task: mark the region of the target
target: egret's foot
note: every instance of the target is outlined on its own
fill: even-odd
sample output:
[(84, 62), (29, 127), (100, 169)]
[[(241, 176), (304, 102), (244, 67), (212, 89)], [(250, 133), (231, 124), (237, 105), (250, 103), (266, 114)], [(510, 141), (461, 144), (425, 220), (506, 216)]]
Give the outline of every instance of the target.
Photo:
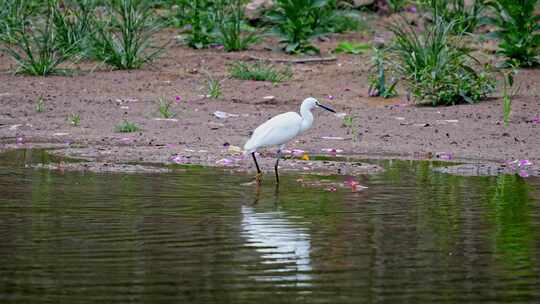
[(258, 184), (260, 185), (262, 181), (262, 172), (258, 173), (257, 173), (255, 177), (255, 179), (257, 183)]

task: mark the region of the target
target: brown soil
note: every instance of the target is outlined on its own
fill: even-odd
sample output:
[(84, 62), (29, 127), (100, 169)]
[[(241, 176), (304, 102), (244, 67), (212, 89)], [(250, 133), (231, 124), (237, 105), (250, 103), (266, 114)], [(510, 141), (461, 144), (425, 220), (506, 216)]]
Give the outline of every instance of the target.
[[(13, 63), (6, 55), (0, 55), (0, 142), (5, 147), (26, 147), (37, 143), (58, 144), (68, 148), (55, 152), (106, 162), (133, 161), (167, 163), (175, 153), (188, 163), (223, 166), (222, 160), (236, 153), (226, 145), (242, 147), (254, 128), (272, 116), (285, 111), (296, 111), (304, 98), (312, 96), (342, 112), (355, 116), (355, 131), (343, 126), (342, 119), (327, 112), (317, 112), (313, 128), (289, 144), (288, 149), (304, 149), (310, 154), (325, 154), (324, 149), (342, 149), (341, 154), (359, 155), (363, 157), (384, 157), (426, 159), (450, 153), (454, 161), (485, 162), (502, 162), (515, 159), (529, 159), (537, 169), (540, 162), (540, 125), (531, 120), (540, 114), (539, 90), (540, 70), (522, 70), (516, 78), (522, 89), (520, 95), (514, 98), (510, 126), (502, 126), (502, 98), (496, 97), (478, 104), (447, 107), (419, 107), (407, 103), (405, 94), (391, 100), (367, 97), (367, 74), (371, 55), (337, 55), (337, 60), (324, 63), (292, 64), (293, 79), (281, 84), (232, 79), (228, 74), (228, 65), (235, 60), (248, 60), (250, 56), (265, 58), (294, 58), (266, 48), (274, 45), (269, 41), (244, 52), (226, 53), (219, 49), (197, 50), (171, 43), (163, 56), (151, 65), (136, 71), (117, 71), (101, 68), (91, 71), (95, 64), (83, 63), (74, 77), (30, 77), (11, 74)], [(296, 170), (325, 169), (353, 173), (378, 170), (374, 168), (351, 169), (347, 163), (304, 161), (281, 161), (281, 167)], [(158, 120), (158, 96), (174, 99), (177, 94), (182, 97), (182, 102), (172, 108), (178, 113), (175, 120)], [(318, 43), (325, 55), (342, 40), (369, 41), (362, 33), (333, 35), (328, 41)], [(216, 99), (205, 98), (207, 72), (221, 80), (223, 97)], [(116, 133), (115, 126), (125, 118), (137, 123), (143, 131), (128, 134)], [(253, 171), (254, 167), (250, 158), (234, 160), (231, 166)], [(270, 154), (262, 154), (261, 165), (267, 170), (273, 170), (273, 160)], [(68, 116), (73, 113), (81, 114), (81, 127), (69, 125)], [(45, 99), (45, 112), (37, 113), (34, 106), (39, 96)], [(217, 110), (239, 115), (221, 120), (212, 114)], [(162, 32), (163, 37), (173, 37), (177, 32), (170, 30)]]

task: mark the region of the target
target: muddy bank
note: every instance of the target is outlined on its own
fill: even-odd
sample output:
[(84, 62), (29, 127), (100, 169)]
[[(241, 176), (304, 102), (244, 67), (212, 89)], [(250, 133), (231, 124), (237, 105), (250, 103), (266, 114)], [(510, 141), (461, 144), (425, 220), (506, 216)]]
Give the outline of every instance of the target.
[[(346, 114), (354, 117), (352, 127), (344, 125), (342, 117), (316, 111), (314, 127), (288, 144), (287, 149), (304, 149), (307, 155), (327, 154), (331, 150), (340, 150), (340, 154), (414, 159), (448, 159), (454, 161), (504, 163), (510, 160), (528, 159), (536, 169), (540, 163), (540, 124), (535, 120), (540, 113), (537, 84), (540, 79), (540, 70), (522, 70), (515, 79), (523, 89), (514, 99), (509, 127), (502, 126), (502, 100), (497, 96), (478, 104), (436, 108), (414, 106), (407, 102), (404, 92), (396, 99), (367, 98), (367, 82), (370, 54), (355, 55), (339, 54), (336, 61), (304, 64), (291, 64), (293, 79), (280, 84), (232, 79), (228, 72), (229, 65), (236, 60), (247, 60), (251, 57), (288, 57), (265, 49), (269, 45), (261, 44), (248, 51), (237, 53), (225, 53), (219, 50), (193, 50), (183, 46), (171, 44), (162, 58), (141, 70), (131, 71), (89, 70), (89, 62), (80, 66), (76, 77), (31, 77), (12, 75), (9, 71), (13, 63), (6, 56), (0, 57), (0, 142), (4, 147), (26, 145), (57, 145), (69, 148), (61, 150), (65, 155), (115, 163), (135, 161), (139, 162), (172, 163), (172, 158), (184, 163), (231, 167), (250, 172), (255, 171), (251, 160), (238, 160), (239, 155), (230, 153), (229, 146), (242, 147), (254, 128), (272, 116), (285, 111), (296, 111), (304, 98), (312, 96)], [(346, 40), (369, 42), (369, 38), (360, 33), (333, 36), (320, 44), (325, 55), (341, 41)], [(182, 99), (171, 108), (177, 115), (172, 119), (160, 119), (158, 112), (158, 97), (173, 99), (178, 95)], [(207, 71), (222, 81), (222, 96), (217, 99), (206, 98)], [(116, 133), (114, 127), (125, 119), (137, 123), (142, 130), (134, 133)], [(283, 170), (304, 170), (307, 161), (286, 161), (280, 163)], [(267, 170), (273, 170), (273, 149), (261, 156), (262, 165)], [(34, 106), (39, 96), (45, 101), (45, 112), (37, 113)], [(74, 113), (81, 116), (80, 126), (72, 126), (67, 118)], [(356, 172), (354, 168), (324, 165), (331, 172), (342, 170)], [(213, 114), (218, 111), (234, 114), (226, 118), (220, 118)], [(312, 167), (318, 167), (320, 162), (313, 162)], [(172, 30), (162, 34), (172, 36)]]

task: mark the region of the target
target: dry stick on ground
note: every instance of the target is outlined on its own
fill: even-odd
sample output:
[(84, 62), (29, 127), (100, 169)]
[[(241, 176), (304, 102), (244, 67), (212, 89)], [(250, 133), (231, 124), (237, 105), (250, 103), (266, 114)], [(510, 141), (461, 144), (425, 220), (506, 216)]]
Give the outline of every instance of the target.
[(277, 62), (290, 63), (305, 63), (322, 62), (326, 62), (335, 61), (338, 59), (335, 57), (327, 57), (305, 58), (294, 59), (274, 58), (262, 58), (254, 56), (249, 55), (248, 58), (252, 60), (261, 61)]

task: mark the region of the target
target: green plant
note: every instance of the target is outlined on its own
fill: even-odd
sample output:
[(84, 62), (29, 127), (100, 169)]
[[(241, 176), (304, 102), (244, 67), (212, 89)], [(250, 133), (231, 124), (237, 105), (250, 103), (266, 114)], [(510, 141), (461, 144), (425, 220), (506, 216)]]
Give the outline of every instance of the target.
[(324, 9), (328, 2), (327, 0), (276, 0), (274, 8), (267, 14), (267, 18), (274, 24), (271, 34), (280, 38), (280, 42), (285, 44), (284, 50), (288, 53), (319, 53), (319, 49), (311, 44), (311, 40), (326, 33), (324, 29), (321, 25), (321, 16)]
[(93, 30), (94, 21), (92, 17), (93, 13), (91, 0), (79, 0), (69, 5), (63, 2), (61, 6), (56, 0), (52, 8), (52, 13), (57, 35), (59, 40), (59, 45), (65, 53), (73, 50), (82, 53), (86, 52), (86, 47), (85, 45)]
[(81, 114), (73, 113), (69, 115), (68, 119), (71, 125), (75, 126), (79, 126), (81, 121), (80, 115)]
[(207, 85), (208, 87), (208, 97), (216, 99), (220, 97), (221, 95), (221, 84), (219, 80), (215, 78), (213, 78), (209, 73), (208, 75)]
[(159, 100), (159, 112), (162, 118), (168, 119), (170, 118), (172, 118), (177, 114), (171, 110), (171, 107), (173, 103), (172, 101), (168, 101), (167, 99), (163, 97), (159, 97), (158, 102)]
[(354, 124), (354, 121), (355, 117), (351, 115), (347, 115), (343, 117), (342, 123), (344, 127), (348, 128), (348, 133), (350, 133), (353, 139), (353, 141), (356, 141), (358, 137), (357, 134), (357, 130)]
[(386, 72), (387, 72), (385, 55), (384, 50), (378, 48), (374, 48), (374, 55), (372, 59), (373, 64), (372, 71), (368, 78), (369, 85), (368, 95), (373, 97), (374, 96), (380, 96), (384, 98), (388, 98), (392, 97), (397, 96), (396, 87), (398, 81), (393, 79), (388, 87), (386, 81)]
[(277, 83), (285, 81), (292, 77), (292, 72), (289, 67), (279, 70), (274, 67), (270, 65), (266, 65), (261, 62), (257, 62), (253, 64), (249, 64), (241, 62), (234, 62), (230, 69), (231, 76), (237, 78), (245, 80), (266, 81), (270, 81), (273, 83)]
[(155, 59), (163, 50), (163, 46), (155, 46), (152, 42), (152, 36), (160, 29), (161, 24), (157, 23), (152, 16), (152, 11), (145, 0), (117, 0), (112, 1), (107, 14), (108, 20), (100, 20), (96, 23), (97, 27), (95, 33), (91, 36), (92, 54), (95, 58), (119, 69), (135, 69)]
[(409, 3), (409, 1), (407, 0), (387, 0), (386, 2), (391, 12), (396, 13), (402, 11)]
[(216, 42), (215, 31), (217, 24), (215, 2), (210, 0), (180, 0), (178, 4), (179, 10), (181, 10), (183, 19), (185, 23), (190, 25), (190, 29), (186, 32), (187, 36), (187, 42), (189, 46), (199, 49), (207, 47), (212, 43)]
[(45, 105), (43, 97), (40, 96), (36, 102), (35, 108), (36, 112), (41, 113), (45, 111)]
[(247, 32), (243, 29), (247, 26), (244, 21), (244, 0), (220, 0), (217, 12), (218, 14), (218, 31), (217, 40), (223, 44), (225, 51), (238, 51), (247, 49), (252, 44), (256, 43), (261, 40), (255, 32)]
[(338, 0), (326, 0), (327, 4), (319, 9), (318, 10), (318, 26), (322, 27), (322, 32), (329, 33), (341, 33), (347, 31), (355, 31), (359, 29), (364, 25), (361, 21), (360, 15), (352, 9), (341, 9), (345, 6), (344, 1)]
[(124, 119), (123, 122), (115, 126), (115, 131), (121, 133), (128, 133), (135, 132), (140, 130), (140, 128), (136, 123), (130, 122), (126, 119)]
[(498, 0), (496, 1), (488, 1), (487, 4), (491, 9), (493, 16), (482, 19), (484, 24), (494, 25), (497, 29), (486, 35), (488, 38), (500, 40), (498, 53), (506, 57), (504, 64), (505, 68), (515, 64), (521, 67), (529, 67), (538, 65), (540, 63), (537, 57), (540, 53), (540, 15), (535, 14), (535, 8), (539, 0)]
[(512, 67), (511, 69), (507, 69), (502, 71), (503, 79), (503, 86), (502, 90), (503, 100), (503, 119), (505, 127), (507, 127), (509, 123), (511, 111), (512, 101), (512, 97), (519, 91), (519, 87), (512, 89), (514, 82), (514, 77), (517, 73), (516, 67)]
[(344, 41), (344, 42), (339, 43), (335, 50), (333, 51), (336, 53), (360, 54), (371, 48), (370, 44), (364, 43), (360, 43)]
[(0, 22), (0, 37), (4, 37), (3, 40), (12, 35), (12, 30), (21, 30), (24, 25), (27, 24), (31, 16), (35, 13), (36, 9), (36, 5), (33, 1), (21, 0), (0, 0)]
[[(57, 34), (57, 29), (53, 21), (55, 1), (48, 1), (44, 18), (40, 23), (29, 18), (17, 20), (11, 20), (10, 24), (4, 23), (8, 27), (0, 36), (0, 41), (4, 43), (2, 50), (14, 60), (18, 66), (16, 72), (25, 74), (45, 76), (53, 74), (65, 74), (68, 70), (59, 66), (70, 60), (76, 61), (78, 51), (74, 48), (63, 48), (61, 40)], [(23, 12), (21, 16), (26, 16)]]
[(420, 3), (427, 7), (432, 12), (434, 20), (441, 18), (448, 23), (452, 22), (455, 23), (452, 29), (453, 33), (473, 33), (479, 25), (485, 8), (484, 2), (487, 0), (473, 0), (472, 3), (465, 3), (468, 1), (462, 0), (420, 0)]
[(482, 68), (479, 62), (471, 55), (471, 50), (465, 47), (463, 41), (463, 36), (452, 36), (454, 22), (447, 23), (439, 17), (435, 23), (428, 26), (422, 35), (417, 34), (414, 27), (405, 21), (401, 22), (396, 22), (389, 28), (395, 34), (394, 45), (389, 50), (395, 64), (395, 68), (403, 78), (406, 86), (412, 95), (414, 102), (419, 103), (429, 103), (433, 105), (454, 104), (465, 102), (474, 103), (485, 97), (495, 89), (495, 82), (487, 70)]

